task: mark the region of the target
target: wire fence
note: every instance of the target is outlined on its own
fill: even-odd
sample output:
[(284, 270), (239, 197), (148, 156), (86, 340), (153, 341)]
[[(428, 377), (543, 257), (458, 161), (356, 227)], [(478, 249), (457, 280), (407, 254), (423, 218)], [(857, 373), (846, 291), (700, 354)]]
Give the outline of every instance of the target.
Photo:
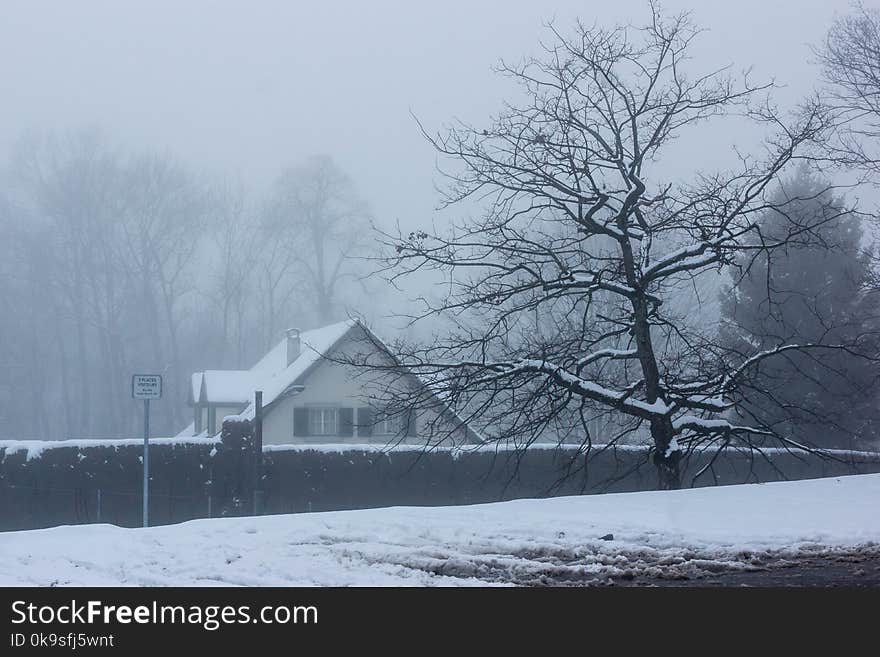
[[(105, 523), (134, 527), (142, 525), (143, 491), (131, 491), (102, 488), (63, 488), (22, 484), (0, 483), (0, 494), (5, 508), (0, 516), (0, 530), (30, 529), (65, 524)], [(199, 518), (211, 518), (216, 507), (210, 493), (185, 495), (162, 491), (151, 491), (149, 498), (150, 525), (169, 524)]]

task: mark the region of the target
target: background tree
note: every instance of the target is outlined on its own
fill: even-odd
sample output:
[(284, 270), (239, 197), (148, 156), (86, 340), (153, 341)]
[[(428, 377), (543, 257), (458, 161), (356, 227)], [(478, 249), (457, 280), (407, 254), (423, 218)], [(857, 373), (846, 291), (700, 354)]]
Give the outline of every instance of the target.
[[(771, 206), (783, 209), (798, 199), (777, 200), (773, 193), (782, 174), (822, 139), (828, 120), (822, 107), (810, 103), (788, 121), (765, 100), (766, 87), (737, 82), (723, 72), (694, 73), (687, 69), (688, 52), (698, 32), (685, 14), (667, 18), (654, 8), (645, 28), (600, 29), (579, 24), (570, 37), (553, 28), (544, 56), (499, 69), (519, 84), (521, 103), (511, 102), (484, 127), (459, 123), (429, 141), (449, 160), (447, 205), (473, 199), (488, 201), (483, 216), (455, 223), (449, 231), (420, 230), (390, 237), (392, 280), (426, 268), (440, 269), (447, 278), (449, 293), (440, 303), (427, 303), (421, 318), (447, 317), (456, 327), (450, 336), (426, 345), (399, 346), (405, 365), (434, 383), (437, 394), (484, 429), (488, 440), (537, 441), (562, 414), (574, 419), (596, 405), (620, 417), (618, 434), (602, 437), (608, 444), (643, 431), (649, 436), (661, 488), (679, 487), (682, 455), (705, 445), (754, 445), (757, 436), (799, 446), (798, 437), (782, 434), (763, 421), (740, 424), (728, 418), (742, 401), (742, 382), (761, 364), (794, 350), (857, 349), (859, 345), (777, 343), (738, 354), (724, 348), (714, 330), (706, 330), (695, 306), (681, 313), (672, 302), (706, 275), (716, 275), (742, 255), (774, 251), (816, 238), (815, 227), (792, 223), (773, 238), (761, 238), (759, 217)], [(710, 119), (734, 114), (749, 119), (770, 135), (757, 156), (742, 155), (735, 169), (714, 173), (695, 171), (688, 181), (665, 180), (660, 161), (669, 142)], [(553, 319), (537, 330), (533, 316)], [(583, 419), (582, 434), (589, 448), (588, 422)]]
[[(54, 315), (58, 314), (57, 295), (49, 296), (57, 303), (33, 304), (31, 299), (47, 297), (55, 279), (52, 263), (45, 260), (41, 244), (47, 237), (43, 230), (23, 230), (30, 218), (27, 213), (7, 199), (0, 199), (0, 223), (3, 227), (5, 238), (0, 245), (0, 303), (4, 309), (0, 322), (0, 370), (4, 374), (0, 380), (0, 435), (7, 435), (14, 428), (26, 426), (30, 437), (49, 438), (54, 428), (52, 419), (73, 427), (78, 420), (76, 411), (68, 395), (62, 400), (48, 394), (53, 376), (42, 365), (54, 356), (63, 332), (59, 329), (53, 333), (47, 330)], [(62, 359), (55, 378), (68, 383), (67, 361)], [(49, 412), (53, 408), (57, 411), (54, 415)]]
[(6, 238), (0, 242), (0, 300), (9, 310), (0, 322), (0, 438), (120, 437), (137, 434), (140, 412), (128, 393), (133, 371), (159, 372), (165, 376), (165, 398), (153, 406), (152, 428), (156, 434), (173, 435), (184, 429), (191, 412), (186, 403), (191, 372), (207, 368), (248, 368), (292, 326), (305, 327), (341, 317), (345, 299), (343, 282), (360, 273), (354, 257), (366, 234), (362, 203), (354, 194), (352, 182), (327, 158), (316, 158), (286, 173), (269, 202), (258, 202), (243, 185), (202, 176), (169, 155), (127, 149), (97, 129), (89, 128), (55, 134), (33, 135), (20, 140), (0, 177), (0, 228)]
[(315, 321), (319, 324), (325, 324), (341, 318), (343, 313), (339, 296), (341, 282), (359, 279), (359, 275), (356, 258), (362, 253), (366, 239), (368, 213), (364, 203), (356, 194), (352, 181), (327, 155), (309, 157), (303, 164), (285, 169), (277, 179), (267, 208), (265, 226), (276, 241), (283, 237), (283, 245), (297, 261), (298, 269), (314, 309)]
[(84, 129), (55, 135), (35, 136), (22, 140), (11, 158), (5, 179), (10, 208), (0, 218), (9, 239), (2, 245), (4, 261), (16, 264), (14, 276), (4, 280), (3, 295), (15, 299), (14, 318), (0, 328), (5, 376), (2, 387), (21, 392), (23, 380), (29, 393), (18, 395), (16, 414), (0, 427), (4, 436), (15, 438), (57, 438), (131, 435), (137, 429), (138, 411), (129, 394), (130, 376), (136, 370), (160, 371), (166, 378), (166, 398), (154, 410), (154, 431), (174, 434), (184, 426), (187, 381), (194, 365), (205, 358), (205, 341), (193, 340), (193, 307), (206, 305), (197, 295), (207, 212), (206, 185), (183, 166), (162, 155), (125, 152), (96, 129)]
[(216, 368), (243, 369), (248, 356), (248, 331), (252, 328), (249, 321), (255, 284), (255, 263), (260, 261), (258, 249), (258, 227), (252, 213), (248, 210), (245, 189), (240, 185), (225, 183), (216, 188), (213, 206), (213, 220), (210, 227), (212, 247), (209, 259), (210, 280), (205, 282), (207, 294), (219, 316), (217, 323)]
[[(880, 11), (857, 2), (852, 13), (836, 19), (821, 47), (815, 50), (826, 85), (823, 91), (827, 103), (835, 109), (839, 125), (835, 139), (829, 142), (830, 157), (847, 171), (860, 173), (864, 182), (869, 185), (877, 185), (877, 175), (880, 171), (880, 70)], [(880, 291), (880, 266), (876, 248), (867, 252), (873, 264), (868, 287)], [(877, 234), (871, 234), (871, 241), (876, 242)]]
[[(118, 244), (120, 229), (118, 218), (120, 205), (119, 182), (121, 174), (119, 156), (98, 131), (92, 129), (64, 135), (30, 139), (21, 143), (14, 157), (15, 200), (29, 221), (16, 229), (24, 235), (20, 245), (38, 244), (42, 256), (30, 261), (37, 253), (25, 251), (22, 255), (28, 259), (32, 297), (28, 304), (44, 302), (58, 313), (50, 319), (56, 326), (36, 327), (31, 339), (45, 350), (46, 345), (58, 345), (58, 352), (45, 355), (49, 359), (56, 358), (70, 375), (67, 383), (72, 392), (65, 397), (66, 414), (72, 419), (67, 431), (74, 436), (103, 434), (111, 427), (120, 423), (121, 380), (124, 356), (120, 342), (119, 321), (127, 300), (123, 290)], [(53, 329), (62, 331), (72, 339), (55, 341), (51, 339)], [(55, 391), (45, 388), (32, 393), (44, 400)], [(97, 414), (95, 403), (100, 396), (109, 402)], [(46, 371), (45, 365), (35, 362), (32, 366), (37, 371)], [(40, 268), (43, 263), (50, 265), (45, 272)]]
[(880, 154), (878, 150), (880, 134), (880, 11), (857, 3), (852, 14), (838, 18), (829, 31), (823, 44), (816, 52), (827, 86), (825, 93), (828, 101), (838, 112), (841, 123), (837, 141), (833, 143), (833, 155), (840, 162), (875, 174), (880, 172)]
[[(780, 240), (792, 224), (817, 227), (815, 243), (791, 242), (785, 249), (758, 252), (754, 259), (742, 258), (742, 267), (731, 267), (733, 283), (722, 301), (722, 338), (742, 359), (754, 350), (768, 350), (783, 342), (849, 344), (858, 341), (878, 354), (878, 294), (867, 289), (871, 274), (871, 260), (863, 248), (862, 220), (858, 214), (846, 212), (841, 201), (831, 193), (830, 186), (803, 170), (786, 182), (776, 194), (773, 206), (758, 219), (763, 239)], [(744, 399), (736, 410), (736, 421), (744, 422), (759, 417), (778, 433), (795, 436), (816, 446), (850, 448), (871, 446), (878, 437), (877, 363), (851, 358), (844, 351), (792, 352), (756, 367), (743, 383)]]
[[(193, 282), (197, 249), (207, 224), (209, 206), (206, 187), (180, 164), (155, 154), (134, 156), (125, 164), (121, 184), (124, 210), (119, 219), (123, 233), (121, 262), (130, 278), (132, 288), (140, 291), (136, 308), (148, 330), (152, 353), (149, 359), (138, 359), (142, 367), (159, 367), (167, 380), (165, 393), (172, 399), (185, 399), (189, 374), (183, 364), (180, 343), (181, 324), (185, 316), (180, 307), (197, 290)], [(183, 416), (179, 404), (169, 404), (172, 426), (182, 426)]]
[(314, 313), (308, 311), (309, 286), (300, 267), (302, 257), (300, 250), (308, 248), (305, 242), (293, 236), (277, 224), (264, 222), (258, 225), (254, 234), (259, 255), (255, 260), (256, 269), (255, 274), (256, 308), (260, 318), (260, 336), (263, 352), (270, 348), (286, 328), (307, 324), (314, 321)]

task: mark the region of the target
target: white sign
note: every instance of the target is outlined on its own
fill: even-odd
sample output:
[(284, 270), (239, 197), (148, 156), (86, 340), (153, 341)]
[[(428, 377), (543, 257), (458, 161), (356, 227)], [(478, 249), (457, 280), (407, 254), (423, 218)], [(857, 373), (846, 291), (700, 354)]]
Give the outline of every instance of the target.
[(162, 379), (161, 375), (149, 374), (135, 374), (132, 378), (132, 397), (135, 399), (157, 399), (162, 397)]

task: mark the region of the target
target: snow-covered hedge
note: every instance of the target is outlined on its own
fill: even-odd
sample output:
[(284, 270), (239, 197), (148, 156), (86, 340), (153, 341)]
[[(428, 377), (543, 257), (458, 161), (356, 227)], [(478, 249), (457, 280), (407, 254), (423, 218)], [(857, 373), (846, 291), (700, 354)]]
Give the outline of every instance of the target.
[[(631, 447), (593, 451), (586, 460), (575, 448), (559, 449), (552, 445), (537, 445), (527, 450), (487, 448), (437, 449), (426, 453), (415, 445), (388, 449), (375, 445), (291, 445), (265, 447), (259, 506), (266, 514), (404, 505), (443, 505), (476, 503), (526, 497), (648, 490), (656, 487), (656, 476), (645, 448)], [(0, 442), (0, 529), (18, 529), (98, 521), (136, 527), (141, 519), (142, 443), (136, 439), (116, 441), (68, 441), (60, 443)], [(248, 420), (230, 424), (222, 439), (156, 439), (151, 442), (151, 520), (156, 525), (201, 517), (251, 513), (253, 466)], [(804, 455), (771, 450), (765, 455), (732, 452), (722, 457), (695, 482), (696, 486), (805, 478), (880, 471), (880, 454), (837, 452), (833, 461), (820, 461)], [(691, 486), (693, 476), (711, 460), (711, 452), (690, 458), (684, 482)]]

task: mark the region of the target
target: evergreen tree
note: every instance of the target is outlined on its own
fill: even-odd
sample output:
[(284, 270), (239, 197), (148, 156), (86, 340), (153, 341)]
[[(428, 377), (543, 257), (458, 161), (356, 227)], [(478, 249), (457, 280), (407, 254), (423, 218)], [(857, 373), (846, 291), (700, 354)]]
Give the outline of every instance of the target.
[[(722, 342), (741, 357), (787, 343), (862, 344), (873, 354), (878, 353), (876, 334), (878, 310), (878, 293), (866, 291), (871, 274), (871, 258), (863, 243), (863, 229), (859, 215), (846, 211), (841, 201), (830, 192), (829, 185), (802, 169), (779, 190), (774, 209), (765, 211), (760, 221), (762, 241), (787, 243), (782, 249), (757, 250), (754, 258), (741, 258), (732, 269), (733, 285), (722, 295)], [(880, 365), (871, 359), (853, 358), (844, 350), (796, 352), (762, 363), (754, 372), (738, 414), (797, 441), (821, 447), (852, 448), (872, 446), (879, 432), (876, 383)]]

